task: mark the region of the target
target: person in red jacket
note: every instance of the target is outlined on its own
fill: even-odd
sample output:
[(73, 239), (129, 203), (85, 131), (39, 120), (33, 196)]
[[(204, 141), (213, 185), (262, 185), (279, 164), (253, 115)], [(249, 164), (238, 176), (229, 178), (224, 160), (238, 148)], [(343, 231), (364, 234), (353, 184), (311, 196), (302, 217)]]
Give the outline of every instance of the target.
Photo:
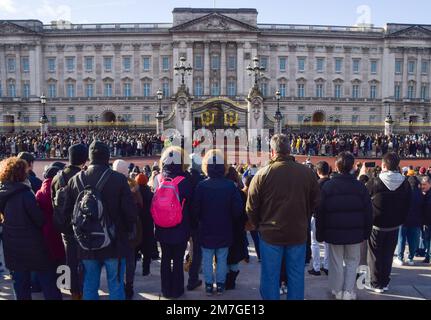
[(39, 206), (43, 212), (45, 220), (45, 223), (43, 227), (43, 237), (48, 249), (49, 257), (55, 270), (60, 265), (64, 264), (65, 260), (65, 251), (61, 235), (54, 226), (53, 219), (53, 211), (51, 193), (51, 187), (52, 181), (58, 172), (62, 170), (65, 166), (63, 163), (55, 162), (45, 168), (44, 176), (44, 180), (40, 189), (36, 194), (36, 199)]

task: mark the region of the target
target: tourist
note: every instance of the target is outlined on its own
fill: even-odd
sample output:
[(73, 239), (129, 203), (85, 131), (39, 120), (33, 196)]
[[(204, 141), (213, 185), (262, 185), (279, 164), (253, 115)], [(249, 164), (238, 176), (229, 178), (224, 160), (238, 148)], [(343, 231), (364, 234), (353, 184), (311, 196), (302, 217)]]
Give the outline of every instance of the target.
[(424, 223), (423, 230), (423, 237), (425, 253), (425, 258), (422, 262), (429, 265), (430, 261), (431, 231), (431, 178), (427, 176), (422, 178), (421, 185), (421, 189), (423, 193), (424, 197), (424, 212), (423, 216), (424, 218), (423, 225)]
[(367, 288), (377, 293), (382, 293), (389, 290), (389, 285), (394, 253), (397, 243), (399, 230), (400, 226), (404, 224), (410, 208), (411, 194), (411, 189), (407, 180), (399, 171), (400, 158), (396, 153), (388, 153), (383, 157), (382, 164), (382, 173), (377, 177), (372, 178), (366, 185), (372, 199), (373, 207), (373, 229), (370, 237), (368, 241), (368, 264), (371, 274), (371, 286)]
[[(320, 254), (320, 247), (321, 243), (318, 242), (316, 236), (316, 224), (315, 213), (311, 220), (311, 245), (313, 264), (313, 268), (307, 272), (314, 276), (320, 276), (322, 270), (328, 276), (328, 262), (329, 257), (328, 244), (323, 242), (324, 250), (324, 255), (323, 266), (322, 266)], [(330, 180), (329, 176), (330, 172), (330, 167), (328, 163), (323, 161), (317, 163), (315, 168), (319, 179), (318, 181), (320, 189)]]
[(64, 207), (66, 203), (62, 203), (61, 195), (59, 195), (59, 191), (64, 194), (67, 193), (67, 186), (69, 181), (77, 174), (82, 171), (88, 159), (88, 148), (81, 144), (69, 146), (68, 150), (69, 164), (53, 178), (51, 186), (51, 192), (53, 207), (53, 221), (57, 230), (61, 232), (66, 255), (66, 265), (70, 268), (71, 280), (71, 291), (72, 300), (82, 300), (82, 285), (79, 259), (78, 258), (78, 244), (74, 236), (70, 217), (68, 217)]
[(361, 256), (361, 243), (370, 237), (372, 225), (372, 212), (371, 199), (365, 186), (353, 176), (354, 156), (349, 152), (343, 152), (338, 155), (335, 165), (337, 173), (332, 179), (324, 184), (321, 190), (321, 202), (316, 217), (317, 241), (328, 243), (329, 257), (329, 285), (332, 295), (338, 300), (356, 300), (356, 294), (354, 290), (357, 272)]
[(35, 159), (33, 155), (27, 152), (21, 152), (18, 156), (18, 158), (26, 161), (28, 165), (28, 180), (34, 193), (35, 193), (40, 189), (42, 185), (42, 181), (38, 178), (37, 177), (33, 170), (33, 166)]
[[(153, 216), (156, 227), (156, 239), (160, 242), (162, 254), (161, 261), (161, 285), (162, 293), (165, 298), (179, 299), (184, 293), (184, 280), (183, 261), (188, 241), (191, 235), (191, 204), (193, 193), (192, 185), (188, 174), (186, 174), (187, 166), (184, 160), (187, 156), (184, 150), (178, 147), (168, 147), (164, 151), (161, 157), (160, 162), (161, 174), (156, 178), (159, 182), (153, 198), (152, 207), (151, 211)], [(167, 184), (165, 188), (166, 181), (178, 190), (180, 210), (179, 215), (181, 219), (179, 223), (169, 227), (159, 225), (156, 216), (164, 215), (166, 217), (172, 217), (172, 214), (178, 214), (171, 209), (174, 204), (170, 203), (163, 206), (164, 202), (159, 197), (160, 192), (164, 192), (168, 189), (172, 190)], [(175, 207), (178, 208), (178, 203), (175, 203)]]
[(262, 262), (261, 271), (261, 286), (260, 290), (263, 300), (280, 300), (279, 285), (282, 260), (286, 259), (286, 270), (288, 278), (288, 289), (287, 300), (304, 300), (304, 275), (307, 235), (311, 214), (318, 204), (319, 200), (319, 187), (314, 173), (308, 168), (295, 162), (294, 158), (290, 156), (289, 139), (284, 135), (275, 135), (271, 140), (271, 164), (261, 169), (253, 179), (249, 190), (247, 206), (247, 212), (252, 224), (260, 231), (260, 246)]
[[(137, 208), (125, 176), (110, 169), (109, 164), (110, 154), (108, 146), (100, 142), (95, 141), (90, 145), (89, 152), (90, 164), (87, 170), (75, 175), (68, 183), (69, 195), (67, 199), (66, 212), (71, 219), (73, 214), (75, 236), (80, 244), (79, 249), (79, 256), (82, 261), (84, 271), (83, 300), (99, 300), (98, 292), (102, 267), (106, 269), (110, 300), (125, 300), (124, 280), (125, 262), (129, 246), (129, 236), (133, 231), (137, 217)], [(96, 251), (84, 246), (84, 240), (91, 240), (90, 246), (96, 245), (96, 239), (87, 235), (93, 231), (79, 227), (81, 211), (86, 209), (85, 202), (86, 198), (77, 198), (87, 185), (97, 192), (101, 193), (99, 200), (103, 205), (102, 217), (96, 221), (92, 220), (91, 226), (95, 230), (101, 226), (108, 230), (108, 234), (103, 244), (97, 243)], [(81, 239), (79, 232), (84, 233)], [(103, 245), (109, 243), (108, 247)]]
[(40, 284), (45, 300), (62, 300), (62, 295), (56, 285), (56, 275), (52, 271), (52, 266), (49, 256), (49, 252), (43, 236), (43, 229), (45, 222), (44, 214), (38, 206), (35, 196), (29, 185), (25, 183), (29, 169), (27, 161), (14, 157), (1, 161), (0, 166), (0, 211), (4, 217), (3, 232), (3, 241), (4, 255), (6, 267), (11, 271), (16, 300), (31, 300), (31, 272), (35, 273)]
[[(233, 182), (224, 177), (228, 172), (228, 167), (225, 158), (220, 150), (210, 150), (205, 156), (202, 162), (202, 171), (208, 178), (197, 185), (195, 192), (193, 202), (193, 213), (198, 218), (199, 224), (199, 241), (202, 248), (203, 266), (203, 271), (205, 279), (205, 289), (208, 296), (214, 295), (214, 282), (217, 286), (217, 294), (220, 295), (224, 293), (226, 284), (226, 277), (229, 270), (227, 268), (227, 260), (230, 246), (232, 246), (234, 238), (233, 232), (234, 222), (240, 219), (243, 208), (240, 192)], [(215, 274), (214, 278), (213, 262), (215, 256), (217, 260)]]
[(400, 228), (399, 231), (397, 249), (398, 247), (397, 257), (394, 262), (398, 265), (404, 265), (404, 255), (406, 242), (408, 242), (409, 251), (407, 265), (414, 266), (414, 257), (419, 246), (420, 234), (423, 221), (423, 213), (424, 199), (420, 185), (419, 179), (414, 175), (409, 175), (407, 179), (410, 185), (411, 191), (411, 195), (410, 208), (404, 223)]

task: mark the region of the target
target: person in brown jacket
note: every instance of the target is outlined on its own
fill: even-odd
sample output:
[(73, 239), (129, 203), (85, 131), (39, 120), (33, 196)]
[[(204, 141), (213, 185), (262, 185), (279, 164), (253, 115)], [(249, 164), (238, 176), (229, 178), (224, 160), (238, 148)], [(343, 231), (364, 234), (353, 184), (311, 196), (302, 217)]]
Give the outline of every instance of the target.
[(306, 247), (308, 227), (312, 212), (318, 205), (320, 192), (316, 176), (312, 170), (303, 165), (296, 163), (294, 158), (290, 156), (290, 144), (286, 135), (275, 135), (271, 140), (271, 161), (269, 165), (261, 169), (254, 178), (250, 187), (246, 209), (250, 220), (260, 233), (261, 239), (260, 245), (262, 262), (260, 294), (264, 300), (280, 300), (279, 287), (280, 274), (282, 259), (286, 260), (286, 271), (288, 278), (288, 300), (304, 300), (304, 276)]

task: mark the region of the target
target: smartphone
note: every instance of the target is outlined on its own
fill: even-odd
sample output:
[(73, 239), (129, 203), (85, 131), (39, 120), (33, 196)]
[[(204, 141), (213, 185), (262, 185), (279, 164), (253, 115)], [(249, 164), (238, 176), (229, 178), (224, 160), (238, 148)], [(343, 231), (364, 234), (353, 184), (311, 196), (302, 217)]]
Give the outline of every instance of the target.
[(376, 163), (374, 162), (367, 162), (366, 164), (365, 162), (365, 167), (368, 168), (375, 168), (376, 167)]

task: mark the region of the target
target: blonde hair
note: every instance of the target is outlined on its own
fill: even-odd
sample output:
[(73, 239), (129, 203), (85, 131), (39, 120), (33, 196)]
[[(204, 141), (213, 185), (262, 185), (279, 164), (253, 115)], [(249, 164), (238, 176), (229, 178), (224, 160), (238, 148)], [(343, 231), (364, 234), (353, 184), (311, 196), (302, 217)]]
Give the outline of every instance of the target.
[(207, 177), (208, 175), (208, 165), (211, 158), (211, 163), (209, 164), (214, 164), (212, 160), (215, 156), (216, 157), (223, 159), (223, 163), (225, 171), (224, 174), (225, 175), (229, 172), (229, 167), (227, 163), (227, 160), (222, 151), (218, 149), (212, 149), (207, 152), (202, 160), (202, 171)]
[(182, 164), (182, 170), (185, 171), (188, 169), (189, 165), (185, 163), (185, 159), (189, 159), (188, 153), (185, 150), (180, 147), (176, 146), (173, 146), (166, 148), (163, 152), (161, 156), (159, 164), (160, 170), (162, 170), (165, 165), (174, 164), (178, 165)]

